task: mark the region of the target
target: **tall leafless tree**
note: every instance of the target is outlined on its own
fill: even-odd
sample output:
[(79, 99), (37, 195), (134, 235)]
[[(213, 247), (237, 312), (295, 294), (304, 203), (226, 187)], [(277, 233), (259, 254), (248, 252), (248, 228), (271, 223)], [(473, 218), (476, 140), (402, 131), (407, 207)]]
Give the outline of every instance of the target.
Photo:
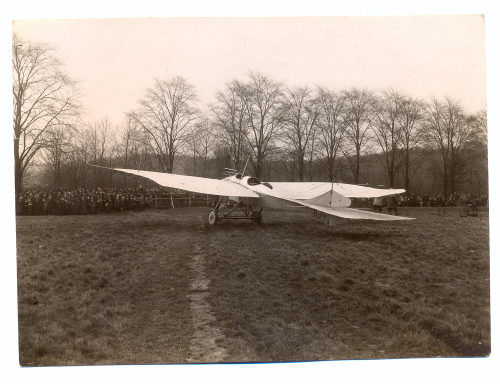
[(206, 177), (209, 175), (209, 161), (214, 152), (216, 144), (216, 137), (214, 133), (214, 129), (211, 123), (208, 119), (200, 119), (195, 126), (189, 141), (189, 145), (191, 157), (191, 165), (190, 169), (192, 174), (194, 175)]
[(388, 183), (391, 188), (395, 187), (396, 162), (401, 143), (401, 125), (400, 125), (405, 99), (403, 96), (391, 89), (391, 90), (382, 91), (380, 96), (376, 98), (374, 112), (374, 122), (373, 124), (374, 136), (381, 149), (388, 178)]
[(281, 104), (283, 95), (281, 84), (261, 74), (251, 73), (249, 81), (244, 83), (240, 83), (238, 89), (238, 93), (243, 102), (245, 112), (245, 116), (249, 125), (248, 142), (252, 152), (252, 159), (254, 167), (254, 173), (255, 177), (260, 177), (263, 171), (264, 162), (280, 129), (283, 124), (283, 120)]
[(462, 161), (462, 155), (466, 145), (468, 144), (476, 138), (478, 133), (477, 115), (469, 114), (464, 113), (463, 108), (459, 114), (457, 124), (452, 134), (450, 147), (451, 151), (450, 176), (450, 189), (452, 193), (456, 192), (456, 188), (459, 175), (458, 174), (459, 165)]
[(125, 127), (121, 130), (119, 138), (118, 149), (117, 151), (122, 161), (124, 168), (134, 167), (139, 167), (141, 149), (142, 151), (145, 139), (143, 134), (135, 121), (128, 116)]
[[(116, 133), (108, 117), (105, 117), (99, 121), (89, 123), (85, 131), (85, 142), (89, 158), (92, 164), (103, 166), (112, 166), (113, 155), (116, 142)], [(111, 182), (99, 168), (92, 168), (94, 177), (94, 185), (108, 184)]]
[(449, 127), (446, 118), (446, 113), (444, 105), (436, 98), (433, 98), (426, 111), (425, 132), (426, 138), (439, 153), (441, 159), (443, 183), (443, 192), (445, 199), (448, 195), (449, 188), (448, 181), (450, 148), (449, 135)]
[(421, 101), (406, 96), (404, 99), (399, 118), (400, 128), (400, 161), (404, 182), (405, 190), (410, 191), (411, 183), (411, 177), (418, 168), (418, 162), (414, 161), (413, 160), (417, 148), (423, 144), (422, 126), (425, 108), (425, 103)]
[[(371, 132), (373, 104), (373, 97), (372, 93), (364, 89), (352, 88), (344, 92), (346, 113), (345, 123), (345, 137), (343, 149), (344, 154), (350, 165), (355, 185), (359, 183), (360, 167), (360, 162), (362, 157), (367, 151), (369, 143), (372, 137)], [(351, 155), (353, 149), (353, 160)]]
[(101, 120), (89, 124), (87, 129), (90, 145), (91, 161), (97, 165), (106, 165), (106, 159), (110, 160), (112, 148), (115, 142), (114, 131), (111, 123), (108, 117), (106, 117)]
[(75, 121), (78, 116), (79, 108), (75, 83), (62, 70), (62, 63), (55, 57), (53, 49), (43, 44), (22, 40), (14, 35), (12, 48), (13, 102), (13, 123), (15, 174), (15, 189), (16, 193), (22, 192), (24, 176), (27, 168), (33, 162), (39, 151), (47, 146), (47, 133), (51, 128), (67, 126)]
[(154, 86), (147, 91), (144, 97), (139, 103), (142, 108), (127, 115), (136, 122), (147, 135), (150, 148), (155, 154), (162, 171), (172, 173), (176, 156), (180, 153), (190, 136), (190, 131), (197, 115), (197, 110), (195, 106), (196, 98), (194, 87), (181, 77), (175, 77), (167, 81), (161, 80), (156, 80)]
[(83, 127), (83, 129), (78, 130), (77, 134), (73, 137), (72, 142), (73, 151), (68, 154), (68, 162), (70, 170), (71, 180), (69, 184), (76, 188), (80, 186), (86, 188), (88, 181), (88, 175), (90, 171), (88, 164), (92, 162), (90, 151), (90, 136), (88, 132), (88, 127)]
[(69, 161), (71, 153), (76, 150), (72, 143), (74, 134), (76, 133), (76, 129), (66, 126), (58, 126), (52, 127), (46, 132), (46, 139), (47, 144), (41, 153), (41, 157), (43, 160), (48, 171), (52, 178), (54, 189), (59, 190), (62, 185), (62, 179), (63, 169), (67, 162)]
[(213, 121), (217, 138), (226, 146), (231, 154), (234, 169), (241, 170), (248, 154), (248, 126), (246, 118), (244, 101), (238, 92), (243, 86), (235, 80), (225, 86), (225, 90), (217, 92), (215, 102), (212, 106)]
[(427, 139), (439, 153), (442, 161), (443, 189), (443, 193), (445, 197), (455, 192), (456, 177), (456, 173), (460, 152), (465, 144), (472, 139), (475, 132), (476, 124), (476, 117), (465, 114), (461, 105), (456, 101), (446, 97), (443, 102), (434, 98), (427, 109), (425, 125)]
[(343, 95), (339, 94), (334, 91), (323, 88), (319, 88), (318, 92), (319, 118), (317, 122), (319, 130), (318, 135), (321, 146), (325, 154), (325, 159), (327, 164), (328, 174), (328, 180), (333, 182), (337, 156), (344, 138), (345, 122), (345, 99)]
[(304, 181), (304, 164), (307, 150), (311, 151), (313, 147), (311, 145), (315, 135), (316, 124), (319, 112), (319, 105), (312, 92), (308, 87), (301, 87), (293, 89), (288, 89), (284, 92), (282, 109), (283, 129), (283, 135), (285, 143), (290, 147), (295, 155), (299, 181)]

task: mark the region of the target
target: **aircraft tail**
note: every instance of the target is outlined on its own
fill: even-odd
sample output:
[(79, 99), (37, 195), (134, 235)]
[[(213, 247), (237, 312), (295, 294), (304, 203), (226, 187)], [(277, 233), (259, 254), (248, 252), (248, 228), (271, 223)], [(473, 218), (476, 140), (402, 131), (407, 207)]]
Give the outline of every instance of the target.
[(310, 204), (317, 205), (323, 207), (331, 208), (340, 207), (349, 207), (351, 204), (351, 200), (348, 198), (336, 192), (331, 190), (313, 198), (305, 200), (304, 201)]

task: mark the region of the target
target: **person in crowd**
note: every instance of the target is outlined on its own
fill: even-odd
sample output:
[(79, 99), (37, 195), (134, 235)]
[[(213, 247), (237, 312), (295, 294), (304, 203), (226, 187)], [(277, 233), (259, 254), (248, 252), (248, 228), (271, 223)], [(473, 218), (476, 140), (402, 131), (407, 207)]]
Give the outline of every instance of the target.
[(397, 200), (395, 195), (388, 195), (386, 201), (386, 206), (389, 213), (390, 214), (398, 215), (398, 211)]
[(382, 208), (385, 204), (385, 197), (375, 197), (373, 201), (373, 210), (380, 213), (382, 212)]

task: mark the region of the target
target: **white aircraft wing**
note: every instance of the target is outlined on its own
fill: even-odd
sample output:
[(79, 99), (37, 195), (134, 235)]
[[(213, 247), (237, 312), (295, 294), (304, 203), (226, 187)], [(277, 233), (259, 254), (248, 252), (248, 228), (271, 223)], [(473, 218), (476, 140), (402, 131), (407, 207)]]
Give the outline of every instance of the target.
[[(324, 192), (324, 186), (319, 183), (270, 183), (274, 189), (263, 188), (257, 191), (263, 195), (291, 203), (287, 207), (301, 206), (330, 215), (346, 219), (357, 220), (397, 221), (408, 220), (413, 220), (414, 218), (384, 214), (359, 209), (351, 208), (342, 205), (336, 206), (332, 206), (332, 202), (336, 200), (341, 204), (350, 204), (349, 199), (342, 196), (338, 193), (331, 193), (331, 183), (323, 183), (330, 188)], [(274, 184), (317, 184), (316, 187), (301, 191), (300, 198), (291, 198), (283, 194), (283, 189), (276, 188)], [(388, 190), (378, 190), (383, 191), (387, 193)], [(317, 194), (323, 192), (322, 196)]]
[(329, 191), (333, 188), (334, 191), (348, 198), (372, 198), (404, 193), (405, 189), (381, 189), (349, 184), (322, 182), (270, 182), (270, 184), (277, 195), (283, 196), (284, 198), (293, 199), (305, 200), (313, 198), (323, 194)]
[(399, 216), (390, 215), (368, 211), (351, 208), (343, 207), (325, 207), (304, 202), (301, 202), (301, 204), (307, 207), (324, 213), (328, 215), (334, 216), (346, 219), (357, 220), (365, 220), (388, 221), (392, 221), (413, 220), (414, 218)]
[(249, 189), (235, 183), (228, 181), (207, 178), (157, 172), (139, 170), (112, 168), (91, 165), (95, 167), (116, 171), (141, 177), (151, 180), (162, 186), (172, 188), (189, 191), (190, 192), (221, 196), (244, 197), (254, 197), (258, 199), (259, 195)]

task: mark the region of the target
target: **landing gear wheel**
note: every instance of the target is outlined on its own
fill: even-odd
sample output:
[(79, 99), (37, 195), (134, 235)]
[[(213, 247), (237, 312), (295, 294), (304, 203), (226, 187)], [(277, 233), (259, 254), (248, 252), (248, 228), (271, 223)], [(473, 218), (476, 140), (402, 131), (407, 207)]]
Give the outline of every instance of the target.
[(211, 226), (216, 224), (217, 222), (218, 217), (217, 216), (217, 212), (215, 209), (211, 209), (208, 214), (208, 224), (211, 225)]

